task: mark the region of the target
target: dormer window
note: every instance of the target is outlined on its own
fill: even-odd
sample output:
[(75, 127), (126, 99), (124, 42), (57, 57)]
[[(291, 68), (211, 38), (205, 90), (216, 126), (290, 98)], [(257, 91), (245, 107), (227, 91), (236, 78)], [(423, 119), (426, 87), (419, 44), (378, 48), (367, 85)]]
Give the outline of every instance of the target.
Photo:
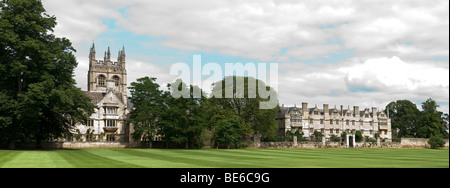
[(115, 115), (117, 114), (117, 108), (113, 108), (107, 107), (106, 110), (106, 114), (110, 114)]
[(318, 115), (318, 111), (314, 111), (314, 115)]

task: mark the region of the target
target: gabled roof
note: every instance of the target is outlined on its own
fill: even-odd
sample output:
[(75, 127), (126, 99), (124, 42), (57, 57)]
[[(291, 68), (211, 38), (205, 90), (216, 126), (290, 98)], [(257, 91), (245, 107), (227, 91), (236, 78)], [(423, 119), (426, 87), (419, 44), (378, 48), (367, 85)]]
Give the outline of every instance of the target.
[(106, 93), (98, 92), (92, 92), (86, 91), (88, 92), (85, 92), (88, 97), (90, 98), (92, 103), (94, 104), (98, 104), (104, 97)]
[[(84, 93), (90, 98), (92, 103), (96, 105), (100, 103), (104, 98), (107, 94), (108, 93), (102, 92), (90, 92), (88, 91)], [(124, 104), (123, 97), (122, 93), (116, 93), (114, 92), (115, 97), (122, 103)]]

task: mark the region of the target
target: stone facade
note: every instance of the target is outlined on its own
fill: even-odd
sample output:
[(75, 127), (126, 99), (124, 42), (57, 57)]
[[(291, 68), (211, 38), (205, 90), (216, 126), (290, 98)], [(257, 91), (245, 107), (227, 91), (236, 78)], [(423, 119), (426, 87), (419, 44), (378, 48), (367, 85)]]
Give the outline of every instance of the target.
[(110, 49), (106, 52), (103, 60), (96, 60), (95, 56), (96, 54), (94, 43), (90, 50), (89, 59), (88, 86), (88, 90), (86, 94), (95, 106), (95, 113), (92, 114), (86, 125), (77, 125), (74, 133), (82, 135), (80, 140), (76, 141), (97, 141), (120, 142), (129, 142), (129, 129), (126, 124), (127, 116), (129, 112), (127, 108), (127, 78), (125, 57), (126, 57), (124, 47), (118, 54), (118, 58), (117, 62), (111, 61)]
[(279, 126), (278, 135), (281, 136), (285, 136), (288, 131), (294, 132), (298, 131), (303, 132), (305, 138), (312, 138), (315, 131), (321, 132), (326, 137), (324, 138), (328, 141), (333, 134), (339, 138), (344, 131), (347, 136), (347, 145), (355, 144), (354, 137), (355, 131), (361, 131), (363, 137), (368, 137), (374, 139), (377, 132), (380, 136), (380, 139), (388, 141), (392, 141), (391, 126), (391, 119), (383, 111), (379, 112), (376, 108), (360, 110), (358, 106), (354, 106), (353, 109), (348, 108), (344, 109), (342, 105), (339, 110), (335, 107), (332, 109), (329, 108), (328, 104), (324, 104), (322, 109), (320, 109), (316, 106), (313, 108), (308, 108), (308, 103), (303, 103), (301, 108), (295, 106), (293, 107), (281, 107), (276, 117)]

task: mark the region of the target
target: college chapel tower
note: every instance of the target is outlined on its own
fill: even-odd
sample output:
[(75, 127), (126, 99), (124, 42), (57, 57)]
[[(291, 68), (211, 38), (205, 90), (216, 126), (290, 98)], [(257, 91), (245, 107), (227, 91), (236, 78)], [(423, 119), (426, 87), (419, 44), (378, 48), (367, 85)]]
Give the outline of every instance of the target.
[(90, 50), (89, 59), (88, 84), (88, 90), (86, 94), (95, 106), (95, 113), (92, 114), (86, 125), (77, 126), (77, 133), (83, 136), (78, 136), (79, 141), (97, 141), (120, 142), (124, 142), (128, 141), (129, 130), (126, 124), (126, 119), (128, 114), (127, 103), (127, 79), (125, 55), (125, 48), (119, 49), (117, 62), (112, 61), (111, 58), (110, 47), (104, 54), (103, 60), (96, 60), (96, 54), (95, 45), (93, 44)]

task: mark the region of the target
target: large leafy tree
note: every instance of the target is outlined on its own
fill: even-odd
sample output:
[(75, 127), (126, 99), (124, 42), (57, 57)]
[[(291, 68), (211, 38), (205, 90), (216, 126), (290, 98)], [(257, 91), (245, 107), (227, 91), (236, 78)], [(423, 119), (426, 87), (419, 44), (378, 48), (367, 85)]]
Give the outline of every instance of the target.
[(151, 144), (155, 139), (157, 135), (158, 124), (160, 119), (162, 115), (167, 109), (164, 104), (163, 91), (159, 89), (161, 87), (156, 82), (156, 78), (143, 77), (145, 78), (137, 79), (137, 82), (133, 82), (129, 88), (132, 95), (129, 97), (130, 101), (133, 105), (133, 109), (130, 113), (130, 117), (126, 122), (133, 125), (134, 130), (133, 135), (134, 140), (141, 141), (147, 141)]
[(240, 119), (235, 117), (236, 118), (226, 118), (219, 121), (215, 126), (215, 130), (213, 136), (215, 143), (218, 147), (224, 147), (229, 148), (233, 146), (233, 147), (238, 148), (238, 145), (241, 141), (246, 135), (246, 131), (243, 126), (242, 126), (240, 121), (239, 121), (235, 119)]
[(436, 109), (440, 106), (434, 100), (430, 99), (422, 103), (422, 111), (418, 110), (416, 105), (410, 101), (406, 100), (399, 100), (388, 104), (390, 116), (392, 119), (392, 129), (397, 131), (396, 137), (399, 138), (405, 137), (428, 138), (433, 137), (448, 138), (448, 134), (442, 125), (443, 121), (443, 117), (445, 120), (445, 115), (441, 112)]
[(390, 117), (392, 120), (392, 128), (396, 133), (394, 136), (398, 138), (405, 137), (416, 137), (417, 131), (419, 127), (420, 112), (415, 104), (408, 100), (399, 100), (389, 103), (388, 105)]
[(2, 103), (0, 107), (0, 141), (9, 142), (10, 148), (14, 148), (15, 141), (36, 141), (39, 148), (40, 142), (57, 138), (71, 130), (76, 123), (85, 121), (90, 114), (94, 112), (94, 108), (89, 99), (80, 89), (75, 87), (75, 81), (72, 76), (77, 63), (73, 54), (75, 50), (68, 39), (55, 37), (52, 33), (56, 23), (56, 18), (47, 14), (40, 0), (1, 0), (0, 5), (0, 97)]
[[(206, 128), (206, 120), (205, 107), (203, 104), (206, 98), (202, 97), (198, 98), (194, 97), (194, 90), (199, 89), (197, 90), (201, 91), (198, 87), (190, 85), (189, 88), (182, 80), (178, 80), (172, 84), (168, 84), (169, 92), (166, 92), (165, 99), (165, 103), (168, 108), (163, 115), (161, 122), (161, 131), (164, 140), (168, 143), (174, 143), (185, 146), (185, 148), (198, 148), (202, 146), (202, 133)], [(187, 91), (189, 95), (175, 97), (171, 94), (174, 90), (183, 91)]]
[(428, 99), (428, 100), (422, 103), (422, 114), (419, 122), (419, 126), (417, 134), (418, 137), (425, 138), (430, 138), (434, 136), (443, 138), (444, 137), (448, 138), (448, 135), (443, 126), (442, 127), (443, 121), (443, 113), (436, 109), (440, 106), (434, 100), (430, 99)]
[[(239, 117), (240, 125), (245, 127), (242, 129), (247, 130), (254, 135), (260, 134), (264, 138), (274, 138), (278, 128), (277, 122), (274, 117), (276, 116), (278, 110), (277, 108), (269, 109), (260, 109), (260, 103), (263, 102), (272, 101), (279, 102), (269, 98), (278, 96), (270, 87), (265, 85), (263, 82), (251, 77), (244, 77), (230, 76), (223, 79), (223, 80), (215, 83), (211, 95), (210, 103), (213, 107), (211, 113), (215, 115), (210, 117), (216, 118), (209, 123), (213, 124), (223, 119), (223, 117)], [(258, 89), (263, 88), (273, 93), (267, 96), (261, 96)], [(232, 91), (232, 97), (227, 97), (227, 93)], [(251, 87), (250, 83), (256, 83), (255, 87)], [(243, 79), (243, 83), (238, 82), (239, 79)], [(263, 84), (260, 88), (259, 84)]]

